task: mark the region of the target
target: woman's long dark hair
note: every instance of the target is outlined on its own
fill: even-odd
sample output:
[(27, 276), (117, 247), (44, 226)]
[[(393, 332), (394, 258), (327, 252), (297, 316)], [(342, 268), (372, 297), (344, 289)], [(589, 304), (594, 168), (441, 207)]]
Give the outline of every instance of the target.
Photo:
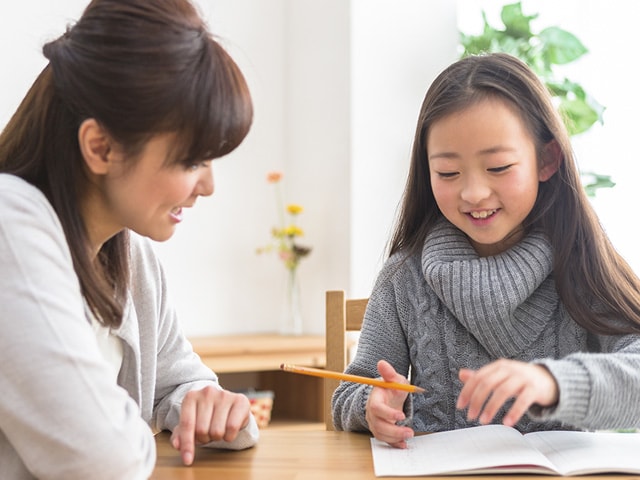
[[(389, 245), (389, 255), (399, 252), (410, 255), (421, 251), (425, 238), (442, 215), (436, 203), (431, 186), (428, 162), (427, 141), (430, 127), (443, 117), (462, 110), (485, 98), (498, 98), (514, 106), (535, 142), (538, 159), (544, 155), (545, 146), (555, 140), (561, 153), (562, 162), (557, 172), (548, 181), (540, 183), (538, 197), (524, 224), (525, 230), (541, 229), (551, 241), (554, 255), (554, 275), (557, 289), (564, 306), (575, 321), (591, 331), (608, 334), (617, 333), (640, 332), (640, 281), (628, 264), (614, 249), (602, 227), (583, 189), (566, 128), (553, 105), (548, 91), (528, 66), (513, 56), (497, 53), (467, 57), (451, 65), (440, 74), (431, 85), (422, 104), (415, 136), (409, 173), (398, 218)], [(596, 312), (593, 305), (600, 305)]]
[(85, 119), (94, 118), (124, 150), (129, 158), (134, 159), (149, 139), (160, 133), (175, 132), (177, 140), (176, 150), (180, 161), (190, 163), (221, 157), (236, 148), (248, 133), (253, 117), (252, 103), (246, 82), (237, 65), (210, 33), (189, 0), (94, 0), (88, 6), (79, 21), (60, 37), (44, 46), (43, 51), (49, 62), (38, 77), (0, 136), (0, 171), (17, 175), (40, 189), (52, 204), (63, 226), (83, 293), (92, 311), (105, 325), (117, 326), (122, 322), (123, 304), (129, 281), (127, 232), (123, 231), (105, 242), (95, 262), (79, 206), (87, 179), (78, 141), (78, 128)]

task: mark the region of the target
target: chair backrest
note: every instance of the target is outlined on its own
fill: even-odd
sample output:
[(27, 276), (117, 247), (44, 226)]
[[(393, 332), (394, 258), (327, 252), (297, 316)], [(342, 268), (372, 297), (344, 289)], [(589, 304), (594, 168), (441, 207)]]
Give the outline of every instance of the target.
[[(327, 370), (343, 372), (347, 366), (349, 341), (346, 334), (350, 331), (360, 331), (366, 307), (368, 302), (368, 298), (356, 299), (345, 299), (345, 291), (326, 291), (326, 366)], [(332, 394), (339, 384), (339, 380), (329, 379), (324, 379), (324, 415), (326, 430), (334, 430), (332, 418), (331, 403)]]

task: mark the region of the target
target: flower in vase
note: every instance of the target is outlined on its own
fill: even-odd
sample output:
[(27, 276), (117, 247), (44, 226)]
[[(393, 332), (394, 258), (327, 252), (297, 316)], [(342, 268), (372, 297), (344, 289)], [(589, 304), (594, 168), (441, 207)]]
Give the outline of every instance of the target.
[(299, 242), (300, 237), (304, 236), (304, 231), (298, 226), (297, 221), (299, 216), (304, 210), (301, 205), (292, 203), (285, 204), (282, 192), (282, 182), (283, 174), (280, 172), (269, 172), (267, 175), (267, 182), (274, 185), (276, 206), (278, 214), (278, 224), (271, 229), (272, 242), (265, 247), (257, 248), (257, 253), (265, 253), (273, 251), (277, 252), (279, 258), (290, 272), (294, 273), (302, 259), (311, 253), (311, 248), (307, 246), (303, 246)]

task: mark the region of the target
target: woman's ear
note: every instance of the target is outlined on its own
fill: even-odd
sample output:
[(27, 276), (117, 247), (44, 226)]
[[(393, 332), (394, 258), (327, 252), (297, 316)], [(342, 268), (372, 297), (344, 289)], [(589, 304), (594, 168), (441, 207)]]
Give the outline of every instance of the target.
[(555, 139), (545, 145), (541, 160), (541, 165), (539, 171), (539, 181), (544, 182), (550, 179), (558, 170), (563, 160), (562, 152), (559, 145)]
[(97, 175), (102, 175), (107, 174), (110, 166), (109, 157), (109, 153), (111, 152), (110, 139), (101, 125), (94, 118), (90, 118), (83, 121), (78, 130), (78, 140), (80, 149), (86, 164), (90, 171)]

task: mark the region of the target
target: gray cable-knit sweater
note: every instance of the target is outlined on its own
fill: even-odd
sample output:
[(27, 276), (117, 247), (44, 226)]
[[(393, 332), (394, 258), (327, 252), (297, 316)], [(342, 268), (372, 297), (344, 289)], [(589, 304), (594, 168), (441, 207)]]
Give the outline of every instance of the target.
[[(421, 255), (405, 258), (397, 254), (390, 257), (381, 271), (369, 301), (355, 357), (346, 373), (378, 378), (376, 364), (381, 358), (389, 361), (399, 373), (408, 377), (412, 383), (427, 389), (425, 394), (410, 394), (405, 410), (413, 417), (413, 428), (417, 431), (441, 431), (478, 425), (466, 419), (466, 411), (457, 410), (455, 406), (462, 385), (457, 376), (461, 367), (476, 369), (498, 358), (508, 358), (545, 364), (559, 384), (559, 403), (552, 409), (531, 408), (515, 427), (524, 432), (552, 429), (596, 429), (640, 426), (640, 337), (635, 335), (606, 336), (589, 333), (572, 320), (559, 300), (552, 273), (552, 251), (548, 240), (541, 234), (531, 234), (511, 249), (493, 257), (478, 257), (463, 233), (448, 222), (443, 221), (428, 235)], [(342, 430), (366, 431), (365, 406), (372, 387), (343, 381), (334, 394), (332, 404), (335, 427)], [(494, 421), (499, 423), (506, 412), (504, 407)]]

